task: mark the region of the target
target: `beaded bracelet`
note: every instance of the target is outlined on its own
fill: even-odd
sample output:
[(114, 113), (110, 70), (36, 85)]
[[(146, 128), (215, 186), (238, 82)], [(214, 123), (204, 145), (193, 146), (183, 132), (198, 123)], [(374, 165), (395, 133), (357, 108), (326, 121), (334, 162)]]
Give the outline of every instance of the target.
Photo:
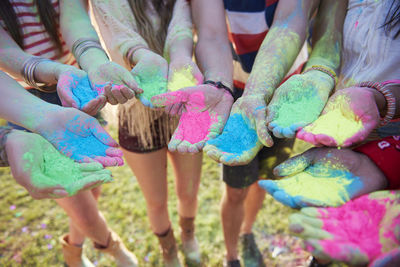
[(94, 38), (81, 38), (74, 42), (71, 51), (77, 61), (79, 66), (80, 66), (80, 57), (88, 50), (92, 48), (96, 48), (104, 52), (108, 59), (108, 57), (107, 53), (106, 53), (98, 40)]
[(45, 58), (33, 56), (29, 58), (23, 63), (23, 67), (21, 71), (21, 75), (23, 76), (25, 83), (34, 88), (40, 91), (47, 93), (54, 92), (54, 90), (46, 90), (46, 84), (43, 83), (39, 85), (35, 80), (34, 73), (36, 68), (39, 63), (46, 61), (52, 61), (50, 60)]
[(232, 91), (229, 87), (225, 86), (222, 82), (219, 81), (217, 82), (209, 80), (206, 81), (205, 80), (203, 84), (210, 84), (216, 87), (216, 88), (225, 90), (234, 98), (233, 92)]
[(303, 72), (303, 74), (306, 73), (311, 70), (317, 70), (325, 73), (330, 76), (333, 80), (334, 81), (334, 85), (333, 88), (335, 88), (337, 83), (337, 76), (334, 70), (331, 69), (325, 66), (319, 65), (314, 65), (312, 66)]
[(7, 137), (7, 136), (12, 130), (12, 128), (7, 126), (3, 126), (5, 127), (0, 127), (0, 167), (4, 167), (9, 166), (9, 165), (6, 152), (5, 145)]
[(143, 48), (144, 49), (149, 49), (146, 45), (142, 44), (138, 44), (128, 49), (124, 56), (125, 63), (131, 67), (135, 66), (134, 65), (132, 61), (132, 57), (134, 53), (138, 50)]
[(373, 88), (375, 89), (384, 95), (387, 105), (387, 111), (385, 115), (381, 120), (380, 126), (383, 126), (390, 122), (393, 118), (395, 114), (396, 108), (396, 101), (391, 91), (382, 84), (378, 82), (366, 81), (368, 82), (362, 82), (355, 85), (355, 86), (360, 87), (364, 87)]

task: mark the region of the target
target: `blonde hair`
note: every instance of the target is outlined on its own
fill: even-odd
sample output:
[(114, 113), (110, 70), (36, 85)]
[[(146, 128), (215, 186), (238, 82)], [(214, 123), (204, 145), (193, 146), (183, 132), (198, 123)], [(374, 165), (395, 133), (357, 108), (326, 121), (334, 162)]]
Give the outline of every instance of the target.
[[(128, 0), (130, 6), (135, 18), (137, 25), (139, 33), (145, 40), (151, 49), (162, 56), (163, 52), (164, 44), (166, 39), (168, 26), (170, 22), (172, 15), (173, 8), (176, 0)], [(150, 19), (147, 15), (147, 11), (149, 7), (150, 1), (160, 20), (160, 26), (157, 32), (152, 24)]]

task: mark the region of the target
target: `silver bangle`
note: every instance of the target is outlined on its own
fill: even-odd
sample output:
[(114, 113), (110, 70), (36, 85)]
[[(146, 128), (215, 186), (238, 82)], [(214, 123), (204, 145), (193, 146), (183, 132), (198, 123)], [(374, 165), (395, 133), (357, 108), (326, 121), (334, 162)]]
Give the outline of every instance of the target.
[(30, 86), (44, 92), (50, 92), (44, 89), (46, 84), (44, 83), (39, 84), (36, 82), (34, 73), (36, 68), (39, 63), (46, 61), (52, 61), (50, 60), (45, 58), (37, 57), (34, 56), (29, 58), (23, 63), (23, 69), (22, 67), (21, 75), (23, 76), (25, 83), (26, 83)]
[(108, 57), (104, 50), (97, 39), (91, 38), (81, 38), (74, 42), (74, 43), (72, 47), (72, 51), (71, 51), (80, 66), (80, 60), (81, 56), (91, 48), (96, 48), (104, 52), (107, 57), (108, 59)]

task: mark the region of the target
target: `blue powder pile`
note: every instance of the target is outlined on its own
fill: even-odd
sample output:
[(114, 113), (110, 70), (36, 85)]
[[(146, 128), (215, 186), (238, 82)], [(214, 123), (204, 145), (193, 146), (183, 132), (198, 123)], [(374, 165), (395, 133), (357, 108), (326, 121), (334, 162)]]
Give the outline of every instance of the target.
[(92, 89), (89, 81), (88, 76), (81, 78), (74, 76), (76, 77), (73, 77), (76, 82), (77, 80), (77, 84), (72, 90), (72, 91), (75, 97), (75, 101), (77, 102), (79, 110), (80, 109), (81, 109), (89, 102), (93, 99), (95, 99), (98, 95), (97, 91)]
[(248, 125), (240, 114), (232, 114), (229, 118), (222, 133), (218, 138), (208, 141), (208, 145), (213, 145), (224, 152), (234, 154), (240, 155), (244, 152), (251, 150), (254, 147), (258, 140), (257, 134), (255, 130), (248, 127)]
[(106, 156), (106, 151), (110, 146), (105, 145), (92, 134), (85, 137), (79, 137), (74, 133), (68, 130), (67, 130), (63, 137), (64, 140), (60, 142), (61, 150), (65, 153), (69, 155), (73, 159), (79, 161), (83, 160), (85, 156), (90, 158), (94, 158), (97, 156)]

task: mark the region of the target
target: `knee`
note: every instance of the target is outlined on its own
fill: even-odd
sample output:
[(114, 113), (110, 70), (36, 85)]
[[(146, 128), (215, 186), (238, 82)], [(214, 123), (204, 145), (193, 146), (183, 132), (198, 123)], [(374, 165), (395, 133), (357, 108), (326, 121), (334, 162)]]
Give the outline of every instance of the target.
[(167, 209), (167, 200), (155, 199), (154, 199), (147, 202), (147, 207), (149, 212), (155, 214), (160, 214), (166, 211)]
[(177, 193), (177, 195), (178, 199), (181, 204), (189, 204), (193, 203), (197, 201), (197, 192), (192, 192), (188, 190), (179, 190)]
[(234, 205), (238, 205), (243, 203), (247, 195), (248, 190), (247, 189), (247, 188), (230, 188), (226, 190), (225, 199), (228, 203)]

